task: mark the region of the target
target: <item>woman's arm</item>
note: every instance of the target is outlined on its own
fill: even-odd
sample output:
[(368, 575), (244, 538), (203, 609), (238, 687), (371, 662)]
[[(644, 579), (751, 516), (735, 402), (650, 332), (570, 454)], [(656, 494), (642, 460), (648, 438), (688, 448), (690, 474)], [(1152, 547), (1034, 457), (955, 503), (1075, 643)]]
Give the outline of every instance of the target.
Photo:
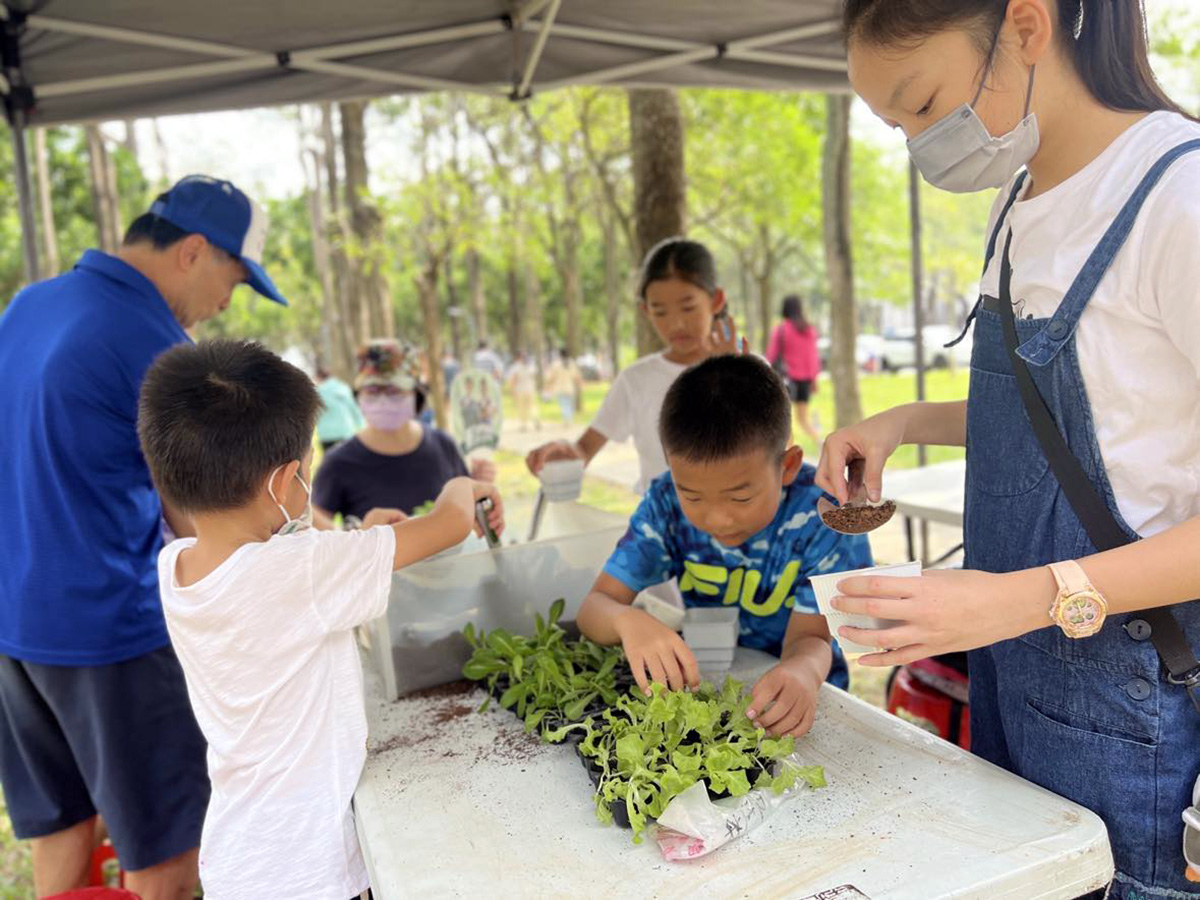
[(847, 468), (852, 461), (863, 460), (863, 480), (871, 501), (878, 501), (882, 494), (882, 473), (886, 461), (901, 444), (919, 444), (965, 446), (966, 434), (966, 400), (942, 403), (920, 402), (896, 407), (871, 417), (858, 424), (837, 430), (826, 439), (818, 466), (816, 484), (833, 495), (841, 502), (845, 503), (855, 485), (849, 485), (846, 476)]
[[(843, 637), (870, 646), (896, 649), (863, 657), (862, 664), (880, 666), (900, 665), (936, 654), (978, 648), (1052, 625), (1049, 611), (1059, 589), (1048, 567), (1036, 567), (1002, 575), (964, 570), (932, 570), (917, 578), (853, 577), (841, 582), (833, 606), (845, 612), (898, 620), (902, 624), (879, 631), (848, 628), (839, 629)], [(1200, 542), (1200, 517), (1195, 517), (1147, 539), (1078, 560), (1094, 587), (1106, 598), (1110, 615), (1186, 603), (1200, 596), (1200, 564), (1194, 550)]]

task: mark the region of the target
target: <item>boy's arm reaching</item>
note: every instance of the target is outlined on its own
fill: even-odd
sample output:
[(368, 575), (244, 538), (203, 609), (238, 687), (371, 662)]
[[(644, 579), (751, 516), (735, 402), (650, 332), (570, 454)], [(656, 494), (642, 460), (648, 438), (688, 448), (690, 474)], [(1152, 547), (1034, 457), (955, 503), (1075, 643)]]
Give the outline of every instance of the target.
[(436, 500), (433, 508), (427, 515), (411, 518), (393, 525), (396, 535), (394, 568), (398, 569), (433, 555), (458, 544), (474, 530), (478, 531), (475, 515), (475, 503), (488, 498), (492, 505), (488, 515), (489, 524), (498, 535), (504, 530), (504, 510), (499, 492), (494, 484), (476, 481), (466, 477), (453, 478), (446, 484)]
[(798, 612), (792, 614), (784, 639), (780, 662), (766, 673), (753, 687), (752, 700), (746, 715), (772, 734), (801, 736), (811, 728), (815, 717), (818, 690), (828, 675), (832, 662), (831, 638), (824, 616)]
[(622, 644), (633, 675), (640, 689), (648, 695), (650, 682), (663, 683), (674, 690), (698, 686), (700, 681), (698, 666), (693, 654), (678, 634), (645, 612), (630, 606), (636, 596), (635, 592), (612, 575), (601, 573), (585, 600), (576, 621), (581, 632), (599, 644)]

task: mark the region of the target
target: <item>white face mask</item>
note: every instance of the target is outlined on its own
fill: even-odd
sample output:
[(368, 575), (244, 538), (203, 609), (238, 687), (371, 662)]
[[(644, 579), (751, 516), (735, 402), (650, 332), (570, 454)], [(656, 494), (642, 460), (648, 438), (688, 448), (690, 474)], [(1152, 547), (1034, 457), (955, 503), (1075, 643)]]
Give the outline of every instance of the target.
[(306, 530), (312, 526), (313, 518), (313, 511), (311, 489), (304, 479), (297, 474), (297, 479), (305, 490), (307, 495), (307, 501), (305, 510), (299, 518), (293, 519), (274, 493), (272, 485), (274, 477), (285, 466), (280, 466), (271, 472), (268, 482), (268, 491), (269, 495), (283, 515), (285, 520), (283, 525), (276, 534), (281, 535), (287, 535)]
[(1023, 118), (1013, 130), (999, 137), (992, 137), (974, 110), (983, 89), (983, 83), (971, 104), (965, 103), (922, 133), (908, 142), (908, 150), (915, 164), (927, 182), (936, 187), (953, 193), (965, 193), (1001, 187), (1029, 162), (1038, 150), (1040, 139), (1036, 116), (1029, 112), (1035, 70), (1031, 68)]

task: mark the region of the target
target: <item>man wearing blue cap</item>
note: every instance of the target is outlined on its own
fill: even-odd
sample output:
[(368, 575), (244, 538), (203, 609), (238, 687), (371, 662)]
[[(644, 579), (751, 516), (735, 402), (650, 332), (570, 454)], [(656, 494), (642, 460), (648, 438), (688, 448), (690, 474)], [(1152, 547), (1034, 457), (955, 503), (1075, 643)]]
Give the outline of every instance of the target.
[(10, 472), (0, 482), (0, 776), (8, 811), (18, 837), (32, 839), (35, 888), (40, 897), (83, 885), (100, 815), (108, 829), (131, 890), (147, 899), (192, 897), (197, 880), (197, 850), (209, 794), (204, 742), (191, 711), (181, 669), (170, 646), (159, 597), (156, 565), (164, 518), (177, 535), (191, 532), (186, 522), (162, 506), (139, 448), (136, 428), (138, 393), (144, 374), (160, 352), (189, 339), (187, 330), (228, 308), (234, 288), (243, 282), (274, 302), (287, 303), (260, 265), (267, 227), (264, 212), (231, 183), (193, 175), (176, 184), (131, 225), (116, 256), (89, 249), (72, 271), (21, 291), (0, 318), (0, 457)]

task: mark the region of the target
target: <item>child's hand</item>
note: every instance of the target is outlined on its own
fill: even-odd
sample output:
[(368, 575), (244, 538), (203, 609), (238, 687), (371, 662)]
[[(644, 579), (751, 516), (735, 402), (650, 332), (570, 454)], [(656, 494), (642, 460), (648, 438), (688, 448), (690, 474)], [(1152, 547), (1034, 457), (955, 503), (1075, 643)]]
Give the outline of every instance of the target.
[(493, 461), (480, 457), (478, 457), (470, 461), (470, 475), (473, 480), (495, 483), (497, 475), (497, 469), (496, 465)]
[(710, 351), (712, 356), (731, 355), (741, 355), (748, 352), (746, 341), (738, 335), (736, 324), (728, 315), (722, 315), (714, 320), (713, 330), (710, 336)]
[(630, 609), (616, 620), (615, 627), (621, 641), (633, 675), (640, 689), (649, 697), (651, 681), (666, 684), (671, 690), (681, 690), (685, 687), (698, 687), (700, 682), (698, 665), (693, 654), (678, 634), (642, 610)]
[(817, 693), (820, 684), (813, 684), (811, 676), (790, 667), (785, 663), (780, 663), (768, 671), (754, 686), (747, 716), (774, 736), (800, 736), (810, 731), (815, 717)]
[(406, 520), (410, 517), (399, 509), (385, 508), (373, 508), (362, 519), (362, 529), (367, 529), (381, 525), (393, 525)]
[[(485, 499), (491, 501), (491, 507), (487, 515), (488, 524), (497, 536), (503, 534), (505, 523), (503, 503), (499, 492), (495, 484), (482, 481), (472, 481), (473, 496), (476, 503)], [(477, 521), (474, 529), (477, 536), (484, 537), (483, 533)]]
[(529, 470), (533, 475), (537, 476), (546, 463), (551, 461), (580, 459), (586, 463), (586, 458), (580, 448), (573, 442), (562, 440), (555, 440), (542, 445), (529, 452), (526, 458), (526, 463)]

